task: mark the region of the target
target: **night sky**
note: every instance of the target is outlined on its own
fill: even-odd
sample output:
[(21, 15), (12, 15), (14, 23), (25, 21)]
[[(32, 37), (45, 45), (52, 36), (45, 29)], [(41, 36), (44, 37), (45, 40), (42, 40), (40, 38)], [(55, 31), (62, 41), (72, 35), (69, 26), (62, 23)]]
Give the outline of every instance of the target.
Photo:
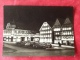
[(56, 21), (57, 17), (62, 25), (64, 21), (67, 17), (70, 18), (71, 22), (73, 22), (73, 7), (61, 7), (47, 6), (4, 6), (4, 29), (5, 27), (8, 22), (13, 23), (14, 21), (14, 25), (15, 23), (17, 27), (16, 28), (22, 29), (33, 30), (37, 30), (37, 32), (40, 28), (43, 22), (47, 21), (48, 22), (52, 22), (48, 24), (53, 25), (54, 25), (55, 19)]

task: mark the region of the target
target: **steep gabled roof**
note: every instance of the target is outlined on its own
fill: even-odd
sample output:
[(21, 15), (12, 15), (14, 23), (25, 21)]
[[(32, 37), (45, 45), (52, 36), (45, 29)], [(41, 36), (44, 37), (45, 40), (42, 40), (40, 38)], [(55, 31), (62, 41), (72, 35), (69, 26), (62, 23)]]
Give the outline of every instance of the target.
[(39, 30), (40, 31), (44, 25), (44, 24), (48, 24), (46, 25), (49, 26), (51, 29), (51, 26), (47, 23), (49, 22), (43, 22), (43, 23)]
[(61, 26), (61, 25), (58, 19), (57, 18), (52, 28), (56, 27), (57, 26)]
[(69, 18), (66, 18), (65, 22), (64, 20), (64, 24), (71, 24), (71, 22)]

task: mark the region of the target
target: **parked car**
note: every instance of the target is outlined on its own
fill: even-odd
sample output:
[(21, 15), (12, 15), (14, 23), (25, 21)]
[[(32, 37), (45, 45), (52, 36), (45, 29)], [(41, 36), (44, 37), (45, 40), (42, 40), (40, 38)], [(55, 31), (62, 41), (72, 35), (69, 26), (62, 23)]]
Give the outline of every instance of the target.
[(20, 42), (16, 42), (16, 45), (19, 46), (20, 46)]
[(41, 43), (37, 42), (33, 44), (33, 47), (36, 48), (51, 48), (53, 46), (49, 43)]
[(26, 42), (27, 41), (19, 41), (21, 42), (17, 42), (16, 45), (21, 46), (25, 46)]
[(41, 44), (37, 42), (33, 43), (33, 48), (42, 48)]
[(44, 46), (44, 48), (52, 48), (52, 47), (51, 43), (45, 43)]
[(25, 47), (30, 47), (31, 43), (30, 42), (26, 42), (25, 45)]

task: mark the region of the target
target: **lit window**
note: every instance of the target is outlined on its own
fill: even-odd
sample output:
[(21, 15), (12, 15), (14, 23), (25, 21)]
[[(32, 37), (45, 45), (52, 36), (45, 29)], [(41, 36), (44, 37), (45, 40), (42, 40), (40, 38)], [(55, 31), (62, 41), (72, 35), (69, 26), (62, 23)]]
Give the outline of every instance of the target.
[(65, 35), (66, 35), (66, 33), (62, 33)]
[(66, 30), (68, 30), (67, 26), (65, 29)]
[(49, 31), (46, 32), (49, 33)]
[(64, 31), (64, 28), (63, 29)]
[(44, 36), (47, 37), (47, 35)]
[(68, 35), (70, 35), (68, 31), (67, 34)]
[(70, 36), (72, 33), (73, 32), (70, 32)]
[(49, 35), (48, 36), (49, 38)]
[(56, 35), (58, 34), (56, 33), (55, 33)]
[(73, 38), (74, 40), (74, 35)]
[(52, 33), (52, 31), (49, 32)]
[(45, 32), (48, 33), (48, 31)]
[(45, 35), (42, 36), (45, 37)]
[(50, 36), (51, 38), (51, 33)]
[(56, 31), (58, 31), (58, 28), (56, 28)]
[(67, 30), (67, 28), (64, 28), (64, 30)]
[(50, 27), (46, 28), (49, 29), (49, 28)]
[(54, 31), (60, 31), (60, 28), (55, 28)]
[(42, 30), (45, 30), (45, 28), (42, 28)]
[(42, 28), (42, 30), (46, 30), (46, 28)]
[(47, 26), (49, 24), (45, 23), (44, 22), (44, 26)]
[(56, 33), (59, 35), (59, 32)]
[(47, 30), (47, 27), (44, 29)]
[(57, 36), (56, 39), (58, 39)]
[(54, 28), (54, 31), (56, 31), (56, 28)]
[(66, 35), (68, 35), (68, 32), (65, 32)]
[(70, 30), (71, 30), (71, 27), (67, 28)]
[(60, 31), (60, 28), (58, 28), (58, 31)]

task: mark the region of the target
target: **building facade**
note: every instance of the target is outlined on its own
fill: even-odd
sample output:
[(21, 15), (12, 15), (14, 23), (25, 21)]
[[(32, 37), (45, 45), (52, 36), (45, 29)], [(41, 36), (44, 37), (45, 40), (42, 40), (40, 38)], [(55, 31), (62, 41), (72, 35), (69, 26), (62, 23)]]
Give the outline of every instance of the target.
[(45, 43), (58, 44), (60, 43), (61, 44), (71, 45), (74, 44), (74, 36), (72, 23), (70, 22), (69, 18), (66, 18), (66, 19), (62, 25), (60, 23), (58, 19), (56, 19), (55, 23), (52, 25), (54, 26), (52, 26), (48, 24), (50, 22), (43, 22), (43, 23), (39, 30), (39, 33), (34, 32), (36, 31), (28, 30), (16, 29), (16, 25), (8, 23), (7, 22), (6, 29), (4, 29), (3, 37), (3, 41), (6, 42), (13, 42), (28, 41), (35, 41), (36, 43), (36, 41), (41, 43)]
[(52, 29), (48, 23), (46, 22), (44, 22), (41, 27), (39, 31), (40, 31), (40, 42), (42, 43), (43, 42), (48, 43), (52, 43)]
[(3, 41), (6, 42), (15, 42), (13, 43), (23, 41), (29, 41), (27, 40), (32, 41), (33, 41), (34, 36), (33, 38), (34, 34), (35, 36), (35, 32), (30, 30), (28, 30), (16, 29), (16, 25), (15, 25), (8, 23), (7, 24), (6, 29), (4, 29), (3, 37)]
[(54, 43), (61, 43), (61, 25), (58, 19), (57, 18), (52, 28), (54, 39)]
[(64, 44), (69, 45), (74, 44), (74, 36), (72, 23), (70, 22), (69, 18), (66, 18), (66, 19), (63, 25), (62, 24), (62, 29), (61, 36), (62, 44)]
[(34, 37), (33, 41), (35, 42), (39, 42), (40, 40), (40, 33), (36, 33), (33, 37)]

